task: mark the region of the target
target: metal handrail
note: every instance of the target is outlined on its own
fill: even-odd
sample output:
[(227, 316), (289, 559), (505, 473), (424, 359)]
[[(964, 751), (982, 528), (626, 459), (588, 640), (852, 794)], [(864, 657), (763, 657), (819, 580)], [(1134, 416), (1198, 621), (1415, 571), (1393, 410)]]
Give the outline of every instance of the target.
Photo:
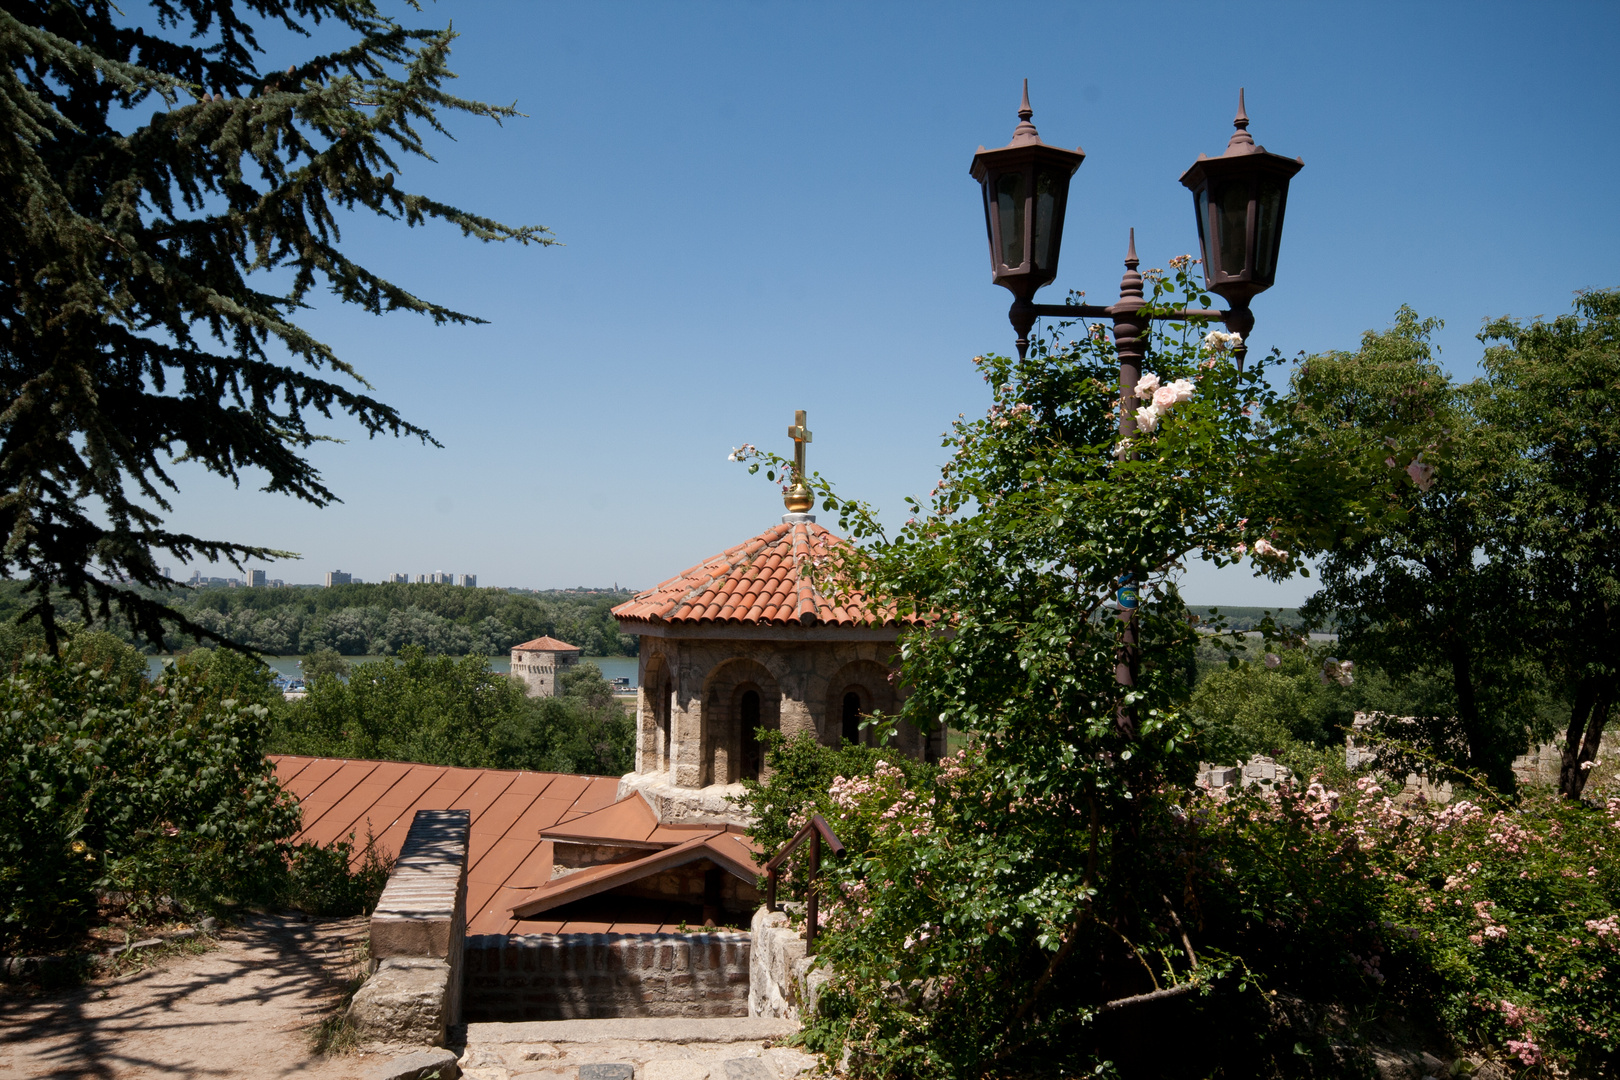
[(819, 875), (822, 841), (826, 842), (833, 855), (843, 855), (845, 846), (821, 815), (815, 813), (806, 825), (780, 849), (778, 853), (765, 865), (767, 881), (767, 909), (773, 912), (777, 911), (776, 892), (780, 868), (790, 854), (808, 838), (810, 842), (810, 867), (806, 885), (807, 907), (807, 926), (806, 931), (807, 955), (814, 955), (816, 938), (818, 934), (818, 907), (817, 880)]

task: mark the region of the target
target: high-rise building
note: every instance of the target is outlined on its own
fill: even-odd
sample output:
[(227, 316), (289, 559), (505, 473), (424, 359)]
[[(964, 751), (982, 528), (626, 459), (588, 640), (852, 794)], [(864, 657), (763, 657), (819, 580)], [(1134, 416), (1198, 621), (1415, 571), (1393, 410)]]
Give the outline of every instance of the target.
[(246, 572), (248, 576), (246, 584), (250, 587), (265, 587), (267, 579), (266, 571), (259, 569), (251, 569)]
[(435, 584), (454, 585), (454, 580), (453, 575), (448, 572), (438, 572), (430, 575), (430, 582)]
[(330, 587), (337, 585), (344, 585), (352, 583), (352, 574), (335, 569), (335, 571), (325, 573), (325, 586)]
[(392, 573), (387, 575), (386, 579), (387, 583), (394, 584), (405, 584), (410, 583), (411, 577), (408, 573)]
[(461, 574), (459, 577), (459, 586), (466, 587), (472, 588), (477, 586), (477, 575), (473, 574)]

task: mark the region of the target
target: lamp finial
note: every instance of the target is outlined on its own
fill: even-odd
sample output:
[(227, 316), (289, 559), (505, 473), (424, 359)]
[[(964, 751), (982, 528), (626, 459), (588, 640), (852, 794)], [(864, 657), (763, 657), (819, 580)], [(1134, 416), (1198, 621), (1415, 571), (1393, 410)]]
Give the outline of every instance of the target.
[(1027, 77), (1023, 81), (1023, 90), (1021, 104), (1018, 113), (1020, 121), (1014, 131), (1010, 146), (1026, 145), (1040, 142), (1037, 131), (1031, 120), (1033, 113), (1029, 99)]
[(1225, 155), (1254, 152), (1256, 148), (1253, 137), (1247, 131), (1250, 121), (1246, 111), (1244, 99), (1244, 89), (1240, 87), (1238, 109), (1234, 121), (1235, 132), (1230, 139)]
[(1143, 294), (1143, 277), (1138, 271), (1139, 262), (1134, 241), (1134, 227), (1131, 227), (1129, 235), (1128, 251), (1124, 263), (1126, 269), (1121, 280), (1121, 303), (1134, 300), (1135, 306), (1140, 307)]

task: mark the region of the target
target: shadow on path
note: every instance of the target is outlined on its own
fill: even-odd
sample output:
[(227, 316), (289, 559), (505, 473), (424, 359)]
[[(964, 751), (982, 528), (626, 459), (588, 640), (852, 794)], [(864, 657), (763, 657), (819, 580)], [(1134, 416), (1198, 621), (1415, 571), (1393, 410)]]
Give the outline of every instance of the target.
[(359, 1057), (319, 1058), (310, 1053), (309, 1029), (338, 1004), (346, 977), (352, 972), (352, 949), (366, 934), (365, 918), (308, 920), (296, 915), (255, 916), (221, 937), (218, 948), (206, 954), (175, 956), (122, 981), (101, 980), (69, 991), (30, 997), (11, 987), (0, 988), (0, 1080), (25, 1077), (130, 1080), (140, 1077), (215, 1078), (301, 1076), (330, 1079), (358, 1075), (366, 1059)]

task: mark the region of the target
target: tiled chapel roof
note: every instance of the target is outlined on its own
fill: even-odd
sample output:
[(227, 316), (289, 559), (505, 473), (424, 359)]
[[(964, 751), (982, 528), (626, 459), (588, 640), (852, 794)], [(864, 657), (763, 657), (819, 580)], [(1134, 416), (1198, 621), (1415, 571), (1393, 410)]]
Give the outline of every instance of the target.
[(889, 626), (918, 622), (913, 616), (897, 621), (893, 608), (873, 609), (860, 594), (841, 594), (835, 602), (818, 589), (807, 572), (811, 566), (849, 543), (812, 521), (782, 523), (693, 567), (614, 608), (612, 613), (622, 622), (696, 624), (707, 623), (782, 626), (786, 625)]
[(543, 636), (515, 646), (514, 650), (557, 652), (569, 651), (578, 652), (582, 651), (580, 647), (574, 646), (549, 636)]

